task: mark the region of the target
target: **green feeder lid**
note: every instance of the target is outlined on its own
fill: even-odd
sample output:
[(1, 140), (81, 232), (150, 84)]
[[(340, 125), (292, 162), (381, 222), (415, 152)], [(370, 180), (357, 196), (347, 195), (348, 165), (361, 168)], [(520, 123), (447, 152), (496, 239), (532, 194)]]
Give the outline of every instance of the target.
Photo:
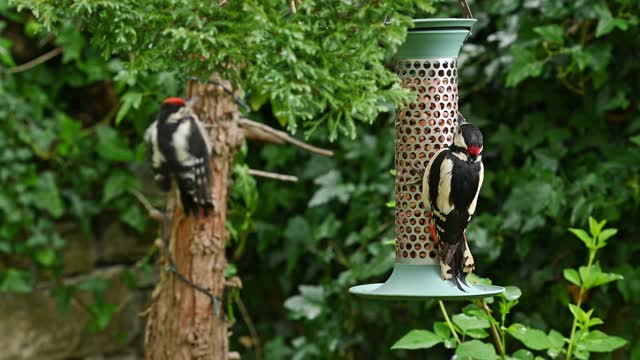
[(505, 292), (503, 287), (491, 285), (476, 285), (462, 286), (467, 291), (462, 291), (450, 281), (441, 279), (439, 265), (420, 265), (396, 263), (392, 274), (385, 283), (368, 284), (351, 287), (349, 293), (371, 299), (386, 300), (421, 300), (428, 299), (451, 300), (463, 300), (490, 297)]
[(399, 49), (397, 55), (398, 59), (444, 58), (453, 58), (457, 57), (464, 41), (469, 36), (472, 27), (476, 20), (472, 19), (440, 18), (433, 19), (414, 19), (414, 27), (409, 30), (405, 43)]

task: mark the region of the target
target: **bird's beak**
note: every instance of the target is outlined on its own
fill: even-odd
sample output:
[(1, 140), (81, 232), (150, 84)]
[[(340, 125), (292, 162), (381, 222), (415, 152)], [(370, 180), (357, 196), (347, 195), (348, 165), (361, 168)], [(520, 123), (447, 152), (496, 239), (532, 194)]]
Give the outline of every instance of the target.
[(468, 162), (468, 163), (472, 163), (476, 161), (477, 157), (475, 154), (469, 154), (468, 158), (467, 156)]

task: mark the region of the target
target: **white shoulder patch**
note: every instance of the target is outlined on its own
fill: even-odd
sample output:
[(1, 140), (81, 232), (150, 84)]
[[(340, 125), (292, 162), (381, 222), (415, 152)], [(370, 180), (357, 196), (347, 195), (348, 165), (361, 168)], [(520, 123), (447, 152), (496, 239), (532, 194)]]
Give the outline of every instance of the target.
[(191, 130), (191, 125), (190, 121), (181, 121), (178, 125), (175, 131), (172, 136), (172, 141), (176, 156), (177, 161), (185, 166), (191, 166), (192, 157), (188, 150), (189, 146), (188, 141)]
[(440, 174), (439, 189), (437, 198), (436, 203), (438, 209), (443, 215), (447, 215), (454, 209), (454, 205), (451, 200), (451, 182), (453, 165), (453, 161), (447, 158), (445, 158), (442, 162), (440, 169)]
[(158, 145), (157, 136), (157, 121), (154, 121), (148, 128), (145, 133), (145, 140), (151, 148), (151, 153), (152, 167), (156, 169), (160, 167), (165, 160), (165, 158), (161, 152)]
[(468, 158), (466, 154), (465, 153), (457, 152), (451, 152), (451, 154), (455, 156), (459, 159), (465, 162), (469, 161), (468, 160)]
[(145, 133), (144, 138), (147, 143), (151, 143), (157, 136), (157, 121), (155, 121), (146, 129)]
[(446, 150), (446, 148), (443, 148), (438, 151), (433, 156), (428, 163), (423, 176), (423, 182), (422, 195), (425, 211), (429, 212), (432, 211), (432, 205), (431, 207), (429, 192), (430, 192), (429, 185), (429, 178), (430, 170), (434, 161), (438, 156), (442, 152)]
[(469, 209), (469, 214), (472, 215), (475, 213), (477, 202), (479, 195), (483, 182), (484, 172), (484, 168), (483, 163), (480, 163), (480, 169), (478, 186), (475, 197), (474, 198), (470, 204)]

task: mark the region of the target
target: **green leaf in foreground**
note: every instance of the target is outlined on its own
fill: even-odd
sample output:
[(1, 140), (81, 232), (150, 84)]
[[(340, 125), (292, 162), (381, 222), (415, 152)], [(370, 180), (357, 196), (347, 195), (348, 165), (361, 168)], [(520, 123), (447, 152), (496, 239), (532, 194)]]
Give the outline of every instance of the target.
[(456, 350), (456, 354), (459, 358), (464, 359), (468, 359), (468, 358), (480, 360), (488, 360), (497, 359), (498, 357), (494, 348), (492, 345), (484, 343), (478, 340), (473, 340), (462, 343)]
[(529, 328), (521, 324), (513, 323), (507, 330), (509, 334), (520, 341), (526, 346), (531, 349), (536, 350), (544, 350), (549, 348), (551, 344), (547, 336), (543, 331), (536, 329)]
[(465, 314), (457, 314), (452, 317), (452, 322), (461, 329), (464, 334), (471, 330), (476, 329), (480, 329), (489, 328), (490, 324), (488, 320), (484, 319), (480, 319), (474, 316), (470, 316)]
[(405, 349), (409, 350), (418, 349), (425, 349), (430, 348), (443, 341), (441, 337), (428, 330), (417, 330), (417, 329), (409, 332), (395, 343), (390, 349)]
[(505, 292), (501, 295), (503, 296), (509, 301), (514, 301), (518, 299), (519, 299), (522, 294), (521, 290), (518, 287), (514, 286), (505, 286)]
[(533, 28), (534, 32), (542, 36), (544, 39), (553, 43), (562, 44), (563, 42), (564, 30), (562, 26), (556, 25), (548, 25), (544, 26), (541, 26)]
[(513, 359), (522, 360), (534, 360), (534, 356), (531, 351), (530, 351), (526, 349), (519, 349), (519, 350), (514, 353), (513, 353), (512, 357)]
[(564, 278), (568, 281), (572, 283), (577, 286), (581, 286), (581, 282), (579, 272), (574, 269), (573, 269), (567, 268), (569, 269), (564, 269), (563, 274)]
[(598, 330), (595, 330), (590, 332), (582, 341), (582, 345), (584, 346), (587, 351), (594, 352), (610, 352), (615, 350), (627, 344), (628, 341), (620, 337), (610, 336)]

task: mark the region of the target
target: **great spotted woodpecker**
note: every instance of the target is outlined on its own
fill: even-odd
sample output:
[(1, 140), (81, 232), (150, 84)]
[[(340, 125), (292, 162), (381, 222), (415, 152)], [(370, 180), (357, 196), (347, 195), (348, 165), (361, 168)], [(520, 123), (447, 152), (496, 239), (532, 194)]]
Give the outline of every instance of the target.
[(206, 132), (190, 105), (180, 98), (172, 97), (162, 101), (157, 119), (150, 125), (145, 134), (145, 139), (151, 150), (151, 157), (155, 180), (163, 191), (167, 192), (171, 190), (172, 179), (176, 182), (179, 192), (180, 198), (185, 214), (198, 216), (202, 211), (205, 215), (215, 207), (211, 195), (212, 176), (210, 166), (211, 146)]
[(439, 151), (428, 164), (423, 177), (423, 199), (426, 210), (432, 213), (431, 223), (432, 235), (435, 235), (440, 258), (442, 280), (451, 280), (460, 290), (465, 291), (460, 283), (467, 285), (466, 278), (475, 267), (473, 258), (468, 246), (466, 236), (466, 229), (475, 211), (479, 193), (483, 182), (484, 168), (482, 162), (483, 136), (479, 129), (466, 121), (460, 114), (458, 120), (458, 128), (452, 145)]

